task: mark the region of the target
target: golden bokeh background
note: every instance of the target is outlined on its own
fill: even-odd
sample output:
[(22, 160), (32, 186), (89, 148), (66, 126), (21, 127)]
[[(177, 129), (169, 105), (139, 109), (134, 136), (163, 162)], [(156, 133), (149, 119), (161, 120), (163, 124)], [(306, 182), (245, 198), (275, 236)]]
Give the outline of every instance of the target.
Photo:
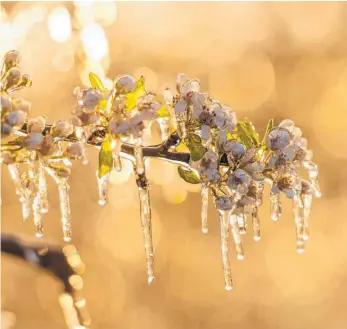
[[(174, 165), (152, 160), (148, 164), (153, 212), (156, 282), (149, 288), (147, 282), (136, 186), (130, 165), (125, 162), (123, 173), (112, 173), (108, 204), (102, 208), (97, 202), (97, 150), (90, 150), (91, 162), (86, 166), (76, 162), (72, 167), (71, 194), (73, 225), (73, 241), (85, 264), (84, 291), (95, 329), (225, 329), (229, 328), (290, 329), (347, 329), (347, 205), (346, 200), (347, 178), (347, 31), (344, 26), (347, 19), (347, 3), (329, 2), (278, 3), (238, 2), (101, 2), (96, 3), (60, 2), (1, 2), (0, 55), (13, 48), (20, 50), (23, 58), (22, 67), (25, 73), (30, 73), (34, 82), (30, 89), (21, 91), (21, 95), (32, 102), (32, 115), (46, 114), (50, 122), (71, 116), (70, 112), (75, 103), (72, 91), (76, 84), (85, 83), (89, 70), (98, 73), (108, 84), (119, 74), (145, 75), (148, 89), (159, 94), (167, 87), (173, 88), (176, 75), (181, 72), (200, 79), (204, 90), (208, 91), (214, 98), (232, 106), (240, 119), (248, 116), (262, 134), (269, 118), (294, 120), (308, 139), (320, 169), (320, 182), (324, 198), (314, 200), (311, 224), (311, 238), (303, 255), (296, 254), (294, 223), (289, 200), (284, 202), (284, 214), (279, 223), (270, 222), (268, 202), (261, 209), (262, 240), (256, 244), (249, 234), (244, 239), (246, 259), (240, 263), (232, 253), (232, 269), (235, 286), (232, 292), (224, 291), (219, 246), (219, 231), (216, 213), (210, 205), (209, 212), (210, 232), (205, 236), (200, 229), (200, 200), (199, 189), (180, 180)], [(65, 329), (64, 319), (58, 302), (59, 284), (54, 279), (23, 263), (5, 256), (2, 260), (2, 308), (16, 316), (15, 329)], [(34, 241), (34, 227), (32, 221), (22, 222), (20, 205), (6, 168), (2, 168), (2, 231), (14, 233)], [(58, 195), (54, 181), (49, 182), (50, 211), (45, 217), (45, 241), (62, 244)], [(160, 140), (159, 128), (154, 125), (147, 137), (148, 144)]]

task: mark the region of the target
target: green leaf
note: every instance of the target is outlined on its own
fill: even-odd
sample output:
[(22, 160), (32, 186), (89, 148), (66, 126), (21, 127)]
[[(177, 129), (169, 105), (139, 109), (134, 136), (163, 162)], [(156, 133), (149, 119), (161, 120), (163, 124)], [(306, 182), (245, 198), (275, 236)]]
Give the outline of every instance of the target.
[(197, 173), (186, 168), (181, 166), (178, 167), (178, 172), (181, 178), (185, 180), (188, 183), (193, 184), (197, 184), (201, 183), (201, 180), (198, 174)]
[(194, 161), (199, 161), (207, 151), (207, 147), (206, 149), (202, 144), (201, 137), (195, 134), (189, 134), (185, 140), (184, 141), (190, 152), (191, 159)]
[(131, 111), (136, 105), (138, 98), (139, 98), (147, 94), (147, 92), (144, 85), (145, 84), (145, 80), (143, 76), (138, 80), (137, 79), (135, 90), (132, 92), (127, 93), (125, 94), (126, 100), (126, 107), (127, 111)]
[(99, 160), (98, 177), (100, 178), (102, 177), (111, 171), (113, 167), (113, 158), (112, 151), (111, 142), (108, 136), (107, 135), (101, 145), (101, 148), (99, 152)]
[(253, 124), (246, 118), (245, 119), (244, 123), (255, 146), (259, 145), (260, 143), (259, 134), (257, 133), (255, 128)]
[(162, 106), (162, 107), (157, 110), (157, 112), (160, 118), (170, 117), (171, 116), (170, 113), (165, 105)]
[(265, 150), (267, 149), (266, 142), (266, 138), (271, 129), (273, 129), (274, 125), (274, 119), (270, 119), (267, 125), (266, 132), (265, 132), (261, 145), (262, 143), (262, 149)]
[(254, 143), (252, 138), (248, 130), (247, 125), (243, 122), (239, 121), (237, 124), (237, 129), (239, 137), (242, 143), (248, 148), (254, 147)]
[(92, 88), (98, 89), (102, 92), (105, 92), (106, 90), (100, 78), (95, 74), (91, 72), (89, 75), (89, 78)]

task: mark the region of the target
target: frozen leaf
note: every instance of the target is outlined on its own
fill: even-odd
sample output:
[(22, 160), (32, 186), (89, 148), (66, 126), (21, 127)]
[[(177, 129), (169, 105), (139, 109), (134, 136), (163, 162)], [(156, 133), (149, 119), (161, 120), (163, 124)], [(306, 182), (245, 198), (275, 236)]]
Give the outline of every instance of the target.
[(255, 146), (252, 138), (248, 130), (247, 126), (245, 122), (240, 122), (240, 120), (237, 124), (237, 129), (239, 137), (242, 143), (248, 148)]
[(259, 138), (259, 134), (257, 133), (255, 128), (253, 124), (246, 118), (244, 122), (245, 125), (250, 135), (255, 146), (257, 146), (260, 142)]
[(266, 138), (271, 129), (273, 129), (274, 125), (274, 119), (270, 119), (267, 125), (267, 126), (261, 145), (262, 143), (262, 149), (265, 150), (269, 147), (266, 146)]
[(98, 89), (102, 92), (104, 92), (106, 91), (104, 86), (100, 78), (95, 74), (91, 72), (89, 75), (89, 78), (92, 88), (97, 89)]
[(170, 113), (167, 107), (167, 106), (164, 105), (157, 110), (157, 114), (158, 114), (160, 118), (170, 117)]
[(185, 140), (184, 141), (184, 142), (187, 146), (190, 152), (191, 159), (194, 161), (199, 161), (203, 156), (206, 152), (207, 150), (202, 144), (202, 142), (201, 137), (195, 134), (189, 134)]
[(197, 184), (201, 183), (201, 180), (199, 176), (195, 171), (191, 171), (181, 166), (178, 167), (178, 172), (181, 178), (185, 180), (188, 183), (193, 184)]
[(100, 178), (102, 177), (111, 171), (113, 167), (113, 159), (112, 148), (110, 139), (107, 136), (102, 143), (101, 148), (99, 154), (99, 162), (98, 177)]

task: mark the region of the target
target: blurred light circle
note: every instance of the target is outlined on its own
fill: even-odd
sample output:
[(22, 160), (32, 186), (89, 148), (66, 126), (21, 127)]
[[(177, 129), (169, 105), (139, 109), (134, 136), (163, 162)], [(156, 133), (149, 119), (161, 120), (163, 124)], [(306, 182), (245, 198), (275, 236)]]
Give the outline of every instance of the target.
[(116, 20), (117, 16), (117, 10), (116, 3), (111, 1), (105, 2), (107, 1), (104, 1), (100, 2), (94, 2), (93, 4), (94, 20), (104, 26), (108, 26), (113, 24)]
[[(98, 222), (97, 232), (101, 246), (106, 249), (117, 259), (127, 262), (137, 263), (143, 260), (143, 264), (145, 264), (145, 255), (143, 243), (143, 235), (141, 227), (141, 223), (139, 217), (139, 209), (134, 208), (134, 205), (138, 206), (138, 200), (134, 200), (132, 207), (128, 206), (126, 210), (112, 212), (109, 207), (105, 207)], [(152, 228), (153, 246), (155, 250), (162, 236), (162, 224), (156, 210), (152, 207), (151, 211), (152, 215)], [(145, 269), (142, 275), (146, 275)]]
[(209, 91), (213, 98), (230, 103), (236, 112), (241, 111), (248, 111), (253, 110), (262, 105), (265, 101), (269, 99), (273, 92), (275, 85), (275, 74), (273, 66), (268, 56), (259, 49), (249, 49), (233, 63), (223, 66), (217, 67), (209, 73)]
[(303, 2), (301, 3), (279, 3), (275, 5), (276, 11), (283, 23), (287, 25), (287, 32), (303, 43), (310, 43), (310, 47), (312, 47), (312, 43), (328, 42), (332, 40), (332, 35), (336, 33), (339, 26), (341, 11), (341, 5), (337, 2), (321, 2), (313, 4)]
[(177, 167), (173, 164), (169, 162), (156, 159), (152, 159), (150, 157), (147, 161), (147, 176), (149, 180), (153, 182), (157, 185), (161, 185), (162, 186), (167, 185), (171, 186), (174, 182), (176, 180), (179, 178), (177, 172)]
[(108, 42), (106, 38), (105, 31), (99, 24), (92, 22), (83, 27), (81, 31), (81, 38), (84, 49), (88, 58), (92, 60), (99, 61), (108, 53)]
[(71, 20), (69, 10), (65, 7), (59, 6), (54, 9), (49, 15), (48, 20), (48, 25), (51, 38), (55, 41), (61, 43), (68, 41), (71, 35)]
[(173, 204), (178, 204), (182, 203), (186, 200), (188, 192), (187, 191), (181, 184), (175, 182), (175, 183), (163, 186), (162, 189), (163, 198), (164, 198), (166, 202)]
[(59, 50), (54, 55), (53, 59), (52, 60), (52, 64), (55, 69), (62, 72), (66, 72), (72, 69), (74, 65), (74, 53), (73, 51)]
[(317, 139), (327, 152), (338, 158), (347, 158), (346, 145), (345, 147), (346, 135), (346, 120), (347, 100), (347, 94), (346, 90), (347, 82), (347, 68), (345, 68), (341, 75), (340, 79), (337, 84), (326, 91), (312, 112), (312, 118), (311, 126)]

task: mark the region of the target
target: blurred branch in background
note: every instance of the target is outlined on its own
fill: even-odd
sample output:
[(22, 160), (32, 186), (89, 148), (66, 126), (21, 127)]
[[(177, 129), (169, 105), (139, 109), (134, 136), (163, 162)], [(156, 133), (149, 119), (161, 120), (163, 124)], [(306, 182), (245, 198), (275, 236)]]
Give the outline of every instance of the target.
[(59, 297), (59, 301), (63, 311), (68, 328), (74, 329), (78, 328), (80, 329), (89, 327), (90, 323), (90, 318), (85, 306), (86, 302), (80, 293), (83, 286), (83, 281), (80, 275), (84, 270), (84, 266), (78, 253), (73, 245), (67, 245), (62, 248), (44, 243), (28, 243), (13, 235), (1, 234), (1, 252), (8, 255), (19, 258), (33, 266), (38, 267), (59, 279), (65, 288)]

